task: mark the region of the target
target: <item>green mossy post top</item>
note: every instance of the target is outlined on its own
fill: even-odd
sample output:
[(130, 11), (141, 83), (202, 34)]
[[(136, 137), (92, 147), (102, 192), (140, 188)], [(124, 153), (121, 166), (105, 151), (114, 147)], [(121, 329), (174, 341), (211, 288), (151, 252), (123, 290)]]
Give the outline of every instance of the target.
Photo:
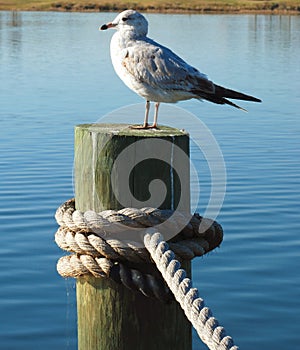
[[(186, 131), (161, 125), (158, 129), (135, 129), (127, 124), (82, 124), (75, 127), (75, 155), (74, 164), (76, 208), (83, 211), (88, 210), (94, 210), (99, 211), (109, 209), (120, 209), (124, 207), (133, 207), (156, 206), (153, 202), (147, 202), (150, 196), (148, 185), (154, 180), (159, 179), (166, 184), (167, 192), (166, 198), (160, 206), (160, 209), (172, 209), (183, 203), (181, 193), (185, 194), (184, 208), (188, 211), (190, 198), (189, 197), (189, 136)], [(181, 182), (179, 178), (180, 173), (176, 173), (173, 169), (181, 169)], [(112, 173), (115, 168), (114, 182), (112, 186)], [(117, 161), (121, 153), (123, 161)], [(183, 151), (186, 156), (182, 156), (178, 149)], [(126, 199), (120, 201), (116, 199), (121, 197)], [(130, 192), (126, 191), (129, 185)], [(133, 171), (128, 174), (129, 169)]]
[(98, 123), (100, 124), (81, 124), (76, 126), (76, 128), (85, 129), (91, 132), (106, 133), (112, 135), (126, 136), (143, 137), (167, 137), (188, 135), (188, 133), (184, 130), (162, 125), (161, 125), (156, 129), (138, 129), (132, 128), (132, 125), (126, 124), (108, 124), (102, 123), (104, 124)]

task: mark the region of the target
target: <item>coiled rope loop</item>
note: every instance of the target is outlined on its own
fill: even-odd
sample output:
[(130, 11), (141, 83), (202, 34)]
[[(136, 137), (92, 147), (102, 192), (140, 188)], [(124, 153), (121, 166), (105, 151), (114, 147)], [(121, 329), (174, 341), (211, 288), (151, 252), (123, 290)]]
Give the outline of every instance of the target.
[[(189, 320), (197, 331), (203, 342), (212, 350), (238, 350), (231, 337), (227, 336), (223, 327), (219, 326), (217, 320), (213, 317), (209, 308), (204, 306), (203, 300), (199, 297), (197, 288), (192, 288), (192, 283), (181, 266), (180, 261), (190, 260), (197, 256), (201, 256), (219, 246), (222, 241), (223, 233), (221, 226), (215, 221), (194, 214), (184, 229), (167, 243), (164, 239), (162, 234), (154, 228), (167, 219), (171, 229), (176, 230), (182, 223), (185, 217), (181, 214), (173, 215), (173, 211), (150, 208), (137, 209), (133, 208), (125, 208), (118, 211), (108, 210), (97, 213), (93, 211), (82, 212), (75, 209), (75, 199), (69, 199), (57, 209), (55, 217), (60, 226), (55, 235), (55, 240), (59, 247), (66, 251), (76, 253), (60, 258), (57, 264), (57, 270), (62, 277), (79, 277), (87, 274), (96, 277), (106, 277), (123, 284), (130, 289), (138, 291), (149, 297), (154, 297), (164, 302), (170, 302), (175, 298), (180, 304)], [(122, 233), (130, 231), (132, 239), (122, 240)]]

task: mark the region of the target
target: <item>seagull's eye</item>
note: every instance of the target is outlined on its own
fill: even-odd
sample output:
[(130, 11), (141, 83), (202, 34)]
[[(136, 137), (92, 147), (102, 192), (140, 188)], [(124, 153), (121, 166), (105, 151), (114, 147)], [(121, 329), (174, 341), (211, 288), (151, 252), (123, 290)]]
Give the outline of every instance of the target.
[(123, 16), (122, 21), (126, 22), (129, 18), (128, 17), (124, 17)]

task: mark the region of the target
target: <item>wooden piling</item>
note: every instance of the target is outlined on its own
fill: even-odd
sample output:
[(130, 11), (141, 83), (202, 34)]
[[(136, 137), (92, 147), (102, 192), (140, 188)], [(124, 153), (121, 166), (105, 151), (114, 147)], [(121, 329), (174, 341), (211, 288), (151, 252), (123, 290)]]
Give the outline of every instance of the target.
[[(122, 169), (117, 169), (118, 176), (112, 184), (111, 179), (114, 163), (120, 154), (130, 146), (136, 153), (149, 154), (146, 143), (138, 143), (142, 140), (160, 140), (169, 141), (161, 152), (169, 152), (167, 162), (149, 157), (135, 166), (135, 157), (128, 157), (128, 166), (131, 170), (129, 178), (129, 185), (133, 198), (137, 198), (138, 202), (133, 201), (125, 205), (136, 207), (138, 203), (148, 200), (150, 195), (148, 186), (151, 181), (159, 178), (165, 183), (167, 192), (164, 200), (160, 206), (161, 209), (171, 209), (176, 208), (181, 199), (185, 210), (189, 211), (189, 164), (188, 160), (189, 150), (189, 138), (187, 133), (174, 128), (162, 127), (158, 130), (140, 130), (132, 129), (125, 125), (109, 124), (90, 124), (77, 126), (75, 130), (75, 156), (74, 169), (76, 208), (83, 211), (90, 210), (101, 211), (107, 209), (120, 209), (124, 207), (115, 194), (124, 191)], [(157, 300), (148, 298), (139, 293), (133, 292), (110, 280), (91, 277), (82, 277), (77, 279), (78, 344), (78, 350), (191, 350), (192, 346), (191, 333), (191, 327), (178, 303), (164, 304)], [(184, 174), (179, 175), (170, 168), (171, 163), (176, 169), (176, 162), (187, 162), (179, 166), (184, 169)], [(187, 154), (186, 160), (177, 154), (177, 147), (173, 146), (177, 146)], [(190, 271), (190, 263), (184, 263), (184, 268)]]

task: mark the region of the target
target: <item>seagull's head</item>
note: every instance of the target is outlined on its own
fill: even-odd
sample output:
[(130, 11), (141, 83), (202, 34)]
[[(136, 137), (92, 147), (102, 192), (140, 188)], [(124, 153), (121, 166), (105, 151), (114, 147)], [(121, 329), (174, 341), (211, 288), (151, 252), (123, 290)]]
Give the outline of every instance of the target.
[(125, 10), (118, 15), (113, 21), (103, 25), (98, 29), (105, 30), (110, 28), (114, 28), (120, 31), (124, 32), (128, 32), (135, 36), (146, 36), (148, 31), (148, 23), (145, 17), (140, 13), (134, 10)]

